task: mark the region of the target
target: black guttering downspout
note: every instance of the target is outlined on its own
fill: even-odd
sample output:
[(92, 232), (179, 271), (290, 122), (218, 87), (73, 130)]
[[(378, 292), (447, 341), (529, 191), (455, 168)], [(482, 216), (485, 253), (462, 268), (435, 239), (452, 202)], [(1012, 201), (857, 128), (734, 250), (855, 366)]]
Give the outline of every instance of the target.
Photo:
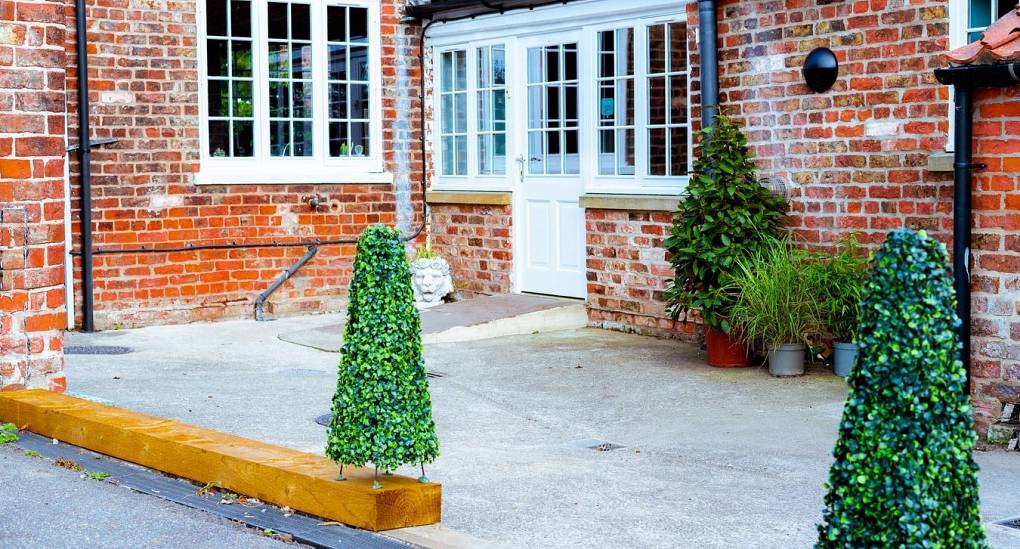
[(81, 258), (83, 332), (94, 332), (94, 307), (91, 194), (90, 159), (91, 146), (89, 122), (90, 109), (88, 83), (87, 38), (85, 0), (76, 0), (76, 36), (78, 93), (79, 135), (78, 153), (80, 168), (80, 200), (81, 246), (83, 251)]
[(702, 128), (707, 129), (715, 125), (715, 117), (719, 103), (718, 61), (717, 56), (718, 46), (716, 4), (715, 0), (698, 0), (699, 14), (699, 49), (701, 82)]
[(954, 109), (955, 113), (954, 130), (953, 265), (954, 287), (957, 298), (957, 315), (961, 321), (957, 331), (961, 342), (961, 360), (966, 368), (968, 388), (971, 375), (971, 295), (970, 260), (972, 224), (972, 173), (974, 168), (983, 168), (983, 165), (973, 163), (972, 127), (973, 123), (973, 94), (975, 89), (1006, 87), (1020, 84), (1020, 62), (992, 65), (967, 65), (935, 70), (935, 76), (940, 83), (954, 86)]

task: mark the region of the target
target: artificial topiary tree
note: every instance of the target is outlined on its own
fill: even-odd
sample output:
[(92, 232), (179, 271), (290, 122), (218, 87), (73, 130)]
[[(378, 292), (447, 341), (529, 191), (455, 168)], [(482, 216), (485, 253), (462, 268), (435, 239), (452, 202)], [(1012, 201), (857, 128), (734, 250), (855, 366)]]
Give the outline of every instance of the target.
[(970, 452), (975, 441), (965, 372), (958, 355), (961, 347), (954, 329), (958, 324), (945, 247), (922, 233), (900, 229), (890, 234), (874, 260), (874, 268), (865, 285), (860, 311), (858, 364), (849, 377), (850, 388), (835, 449), (817, 548), (875, 547), (908, 547), (959, 548), (984, 547), (984, 533), (981, 525), (975, 463)]
[(352, 281), (336, 392), (333, 400), (332, 419), (327, 435), (326, 456), (340, 465), (342, 481), (344, 465), (362, 466), (370, 462), (379, 470), (390, 471), (404, 464), (420, 464), (422, 468), (421, 482), (426, 482), (423, 464), (432, 462), (438, 455), (438, 441), (434, 424), (422, 350), (419, 313), (415, 306), (409, 267), (398, 230), (374, 225), (364, 232), (358, 242)]
[(715, 331), (730, 332), (730, 326), (727, 318), (732, 297), (722, 290), (725, 276), (733, 271), (736, 260), (763, 248), (782, 234), (784, 217), (787, 207), (786, 201), (761, 185), (755, 175), (756, 171), (746, 138), (737, 123), (722, 114), (717, 114), (714, 126), (704, 130), (700, 149), (686, 193), (674, 215), (674, 221), (665, 245), (671, 256), (674, 278), (664, 296), (670, 313), (676, 318), (692, 309), (699, 309), (706, 324)]

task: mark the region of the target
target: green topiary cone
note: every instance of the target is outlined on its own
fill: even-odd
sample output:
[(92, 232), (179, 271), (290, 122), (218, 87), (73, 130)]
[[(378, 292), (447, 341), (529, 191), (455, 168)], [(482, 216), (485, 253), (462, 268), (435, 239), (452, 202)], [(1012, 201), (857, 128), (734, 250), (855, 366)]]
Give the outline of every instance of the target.
[(339, 464), (361, 466), (370, 462), (385, 472), (404, 464), (431, 463), (438, 456), (438, 446), (422, 351), (420, 317), (414, 303), (410, 271), (398, 230), (376, 225), (366, 230), (359, 239), (350, 289), (348, 312), (336, 393), (333, 402), (333, 417), (327, 433), (326, 456)]
[(876, 547), (925, 547), (953, 549), (985, 546), (980, 516), (976, 465), (970, 452), (975, 441), (964, 369), (959, 359), (960, 345), (954, 328), (960, 323), (955, 313), (955, 297), (946, 267), (948, 260), (944, 246), (921, 233), (901, 229), (890, 234), (875, 258), (874, 269), (865, 286), (858, 335), (860, 350), (858, 364), (849, 377), (850, 389), (834, 454), (817, 548)]

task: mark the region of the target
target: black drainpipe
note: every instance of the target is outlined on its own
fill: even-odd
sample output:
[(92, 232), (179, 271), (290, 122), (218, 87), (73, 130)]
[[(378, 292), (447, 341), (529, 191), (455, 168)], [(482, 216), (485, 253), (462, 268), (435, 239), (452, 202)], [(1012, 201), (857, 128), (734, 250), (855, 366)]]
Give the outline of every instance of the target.
[(702, 123), (703, 130), (714, 126), (719, 103), (719, 90), (717, 54), (718, 46), (716, 4), (715, 0), (699, 0), (699, 48), (701, 83)]
[(94, 307), (91, 192), (90, 163), (91, 144), (90, 140), (89, 117), (90, 107), (88, 85), (87, 34), (86, 23), (85, 0), (76, 0), (76, 31), (79, 131), (79, 140), (78, 153), (80, 168), (80, 185), (81, 259), (83, 332), (94, 332)]
[(954, 86), (954, 108), (955, 112), (954, 131), (953, 267), (954, 287), (957, 299), (957, 314), (961, 321), (958, 332), (961, 343), (961, 360), (966, 368), (968, 388), (970, 384), (971, 370), (971, 294), (970, 259), (972, 223), (972, 173), (975, 168), (984, 168), (984, 164), (974, 164), (972, 135), (973, 115), (973, 94), (976, 89), (1009, 87), (1020, 83), (1020, 62), (992, 65), (965, 65), (935, 70), (935, 76), (940, 83)]

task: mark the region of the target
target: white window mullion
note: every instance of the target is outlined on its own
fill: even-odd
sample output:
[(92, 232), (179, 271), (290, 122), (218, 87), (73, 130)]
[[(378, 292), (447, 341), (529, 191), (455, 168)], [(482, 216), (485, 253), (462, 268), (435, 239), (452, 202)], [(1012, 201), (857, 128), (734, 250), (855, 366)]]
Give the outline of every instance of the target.
[(313, 137), (312, 141), (313, 151), (313, 157), (317, 163), (322, 164), (328, 155), (328, 149), (327, 126), (326, 122), (328, 97), (326, 79), (327, 66), (329, 61), (325, 37), (326, 8), (323, 2), (312, 2), (310, 10), (310, 14), (312, 21), (310, 28), (312, 44), (312, 113)]
[(467, 75), (466, 90), (467, 96), (466, 100), (467, 116), (467, 178), (472, 181), (478, 174), (478, 131), (477, 127), (478, 121), (477, 113), (478, 103), (477, 97), (478, 91), (478, 61), (477, 48), (472, 47), (466, 49), (466, 67)]
[(648, 73), (647, 69), (648, 59), (648, 51), (647, 25), (638, 25), (634, 27), (635, 99), (635, 175), (637, 181), (645, 181), (648, 173), (648, 112), (649, 108), (648, 95)]
[(269, 110), (268, 85), (268, 0), (254, 0), (252, 8), (253, 14), (253, 36), (256, 37), (257, 44), (253, 45), (253, 51), (259, 52), (253, 67), (255, 94), (257, 105), (255, 112), (256, 146), (255, 158), (262, 164), (269, 158), (269, 126), (268, 122)]

